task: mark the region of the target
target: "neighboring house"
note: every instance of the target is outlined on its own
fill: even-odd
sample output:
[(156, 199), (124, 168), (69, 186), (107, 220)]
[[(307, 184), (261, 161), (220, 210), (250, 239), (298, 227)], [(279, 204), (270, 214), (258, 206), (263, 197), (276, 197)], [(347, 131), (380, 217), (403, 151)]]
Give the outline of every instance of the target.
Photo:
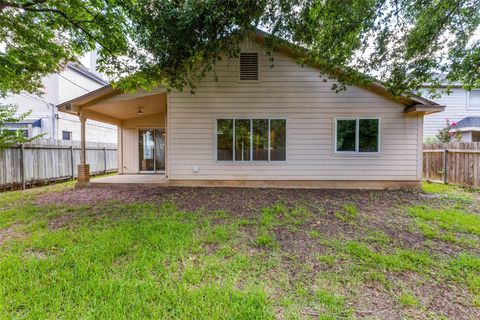
[(453, 131), (457, 131), (461, 132), (461, 141), (470, 142), (480, 142), (480, 116), (477, 117), (467, 117), (457, 122), (453, 128), (452, 127)]
[[(93, 119), (119, 125), (119, 174), (160, 173), (154, 176), (128, 176), (119, 178), (134, 181), (166, 181), (171, 185), (206, 185), (353, 188), (383, 188), (418, 187), (422, 178), (423, 115), (443, 111), (443, 106), (417, 96), (395, 99), (378, 83), (364, 88), (351, 86), (344, 92), (336, 93), (331, 88), (334, 81), (319, 77), (319, 70), (313, 67), (301, 66), (296, 63), (297, 55), (285, 47), (269, 56), (263, 46), (264, 34), (258, 31), (256, 36), (242, 44), (239, 59), (223, 59), (215, 65), (218, 82), (212, 74), (199, 83), (194, 94), (187, 91), (168, 90), (159, 87), (149, 92), (140, 90), (133, 94), (123, 93), (108, 86), (59, 105), (60, 110), (88, 119)], [(88, 166), (83, 159), (79, 169), (79, 184), (88, 184)]]
[[(24, 131), (25, 136), (32, 137), (39, 134), (45, 134), (42, 138), (46, 139), (65, 140), (80, 140), (80, 124), (78, 117), (62, 112), (58, 112), (56, 105), (102, 87), (107, 83), (99, 77), (98, 74), (91, 72), (85, 67), (79, 64), (69, 63), (66, 68), (62, 72), (48, 76), (43, 81), (43, 95), (39, 96), (23, 93), (8, 96), (4, 99), (0, 99), (0, 104), (14, 104), (18, 106), (18, 113), (32, 112), (22, 123), (6, 124), (6, 128), (14, 130), (19, 129)], [(92, 142), (104, 142), (117, 143), (117, 138), (116, 127), (105, 123), (94, 121), (89, 121), (87, 125), (87, 138)]]
[[(480, 117), (480, 89), (476, 89), (468, 92), (459, 86), (455, 86), (449, 95), (444, 94), (439, 98), (433, 100), (442, 105), (446, 106), (445, 110), (425, 117), (424, 124), (424, 138), (435, 137), (439, 130), (444, 129), (447, 125), (447, 121), (459, 123), (459, 122), (468, 117)], [(467, 133), (462, 136), (462, 141), (474, 141), (469, 139), (477, 137), (479, 136)]]

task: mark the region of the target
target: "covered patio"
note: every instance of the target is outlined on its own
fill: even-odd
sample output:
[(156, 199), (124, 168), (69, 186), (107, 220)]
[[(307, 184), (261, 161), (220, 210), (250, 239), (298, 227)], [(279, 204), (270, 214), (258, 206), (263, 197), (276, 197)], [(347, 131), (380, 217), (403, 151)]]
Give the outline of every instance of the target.
[[(59, 111), (75, 115), (79, 117), (81, 125), (81, 144), (80, 163), (77, 168), (78, 172), (78, 186), (86, 186), (92, 184), (134, 184), (143, 183), (162, 184), (166, 183), (166, 123), (167, 101), (166, 89), (156, 88), (150, 91), (138, 90), (134, 94), (124, 93), (109, 85), (64, 103), (58, 106)], [(94, 179), (90, 181), (90, 170), (86, 155), (86, 123), (88, 119), (99, 121), (114, 125), (118, 127), (118, 175)]]
[(164, 174), (125, 174), (121, 175), (114, 175), (94, 178), (90, 181), (90, 185), (95, 186), (127, 185), (144, 184), (155, 185), (167, 185), (167, 180)]

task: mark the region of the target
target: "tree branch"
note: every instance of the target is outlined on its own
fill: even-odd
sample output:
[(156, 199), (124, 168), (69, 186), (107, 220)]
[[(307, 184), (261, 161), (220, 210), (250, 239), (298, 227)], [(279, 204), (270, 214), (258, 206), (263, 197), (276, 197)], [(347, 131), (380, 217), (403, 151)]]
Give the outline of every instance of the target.
[(24, 4), (19, 4), (0, 0), (0, 12), (7, 7), (14, 8), (30, 12), (43, 13), (51, 13), (59, 15), (65, 19), (71, 24), (75, 27), (82, 31), (86, 36), (97, 43), (108, 52), (112, 56), (116, 56), (113, 52), (98, 39), (82, 26), (81, 23), (91, 23), (95, 21), (100, 14), (101, 13), (97, 13), (92, 19), (88, 20), (76, 21), (72, 19), (64, 12), (60, 10), (52, 8), (32, 8), (32, 6), (45, 3), (48, 0), (33, 0)]

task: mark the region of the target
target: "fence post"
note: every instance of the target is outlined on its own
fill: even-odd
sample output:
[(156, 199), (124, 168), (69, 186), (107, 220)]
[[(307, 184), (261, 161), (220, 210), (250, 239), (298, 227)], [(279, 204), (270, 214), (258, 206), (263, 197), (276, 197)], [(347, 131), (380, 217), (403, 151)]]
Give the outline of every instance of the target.
[(444, 152), (444, 171), (443, 169), (444, 175), (444, 184), (448, 184), (448, 153), (449, 153), (448, 149), (445, 149)]
[(74, 149), (73, 145), (71, 146), (70, 147), (70, 155), (71, 169), (71, 173), (72, 179), (73, 181), (75, 177), (74, 176), (75, 172), (74, 161)]
[(104, 155), (104, 174), (108, 173), (107, 172), (107, 156), (106, 147), (103, 147)]
[(21, 176), (22, 190), (24, 190), (26, 189), (26, 185), (25, 168), (25, 151), (24, 146), (22, 143), (20, 146), (20, 170)]

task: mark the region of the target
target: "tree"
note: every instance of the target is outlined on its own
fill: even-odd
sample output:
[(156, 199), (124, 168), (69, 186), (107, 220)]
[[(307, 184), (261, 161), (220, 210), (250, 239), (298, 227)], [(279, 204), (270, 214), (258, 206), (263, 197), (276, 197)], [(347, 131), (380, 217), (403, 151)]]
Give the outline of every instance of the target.
[[(41, 93), (41, 81), (42, 77), (58, 72), (70, 61), (74, 61), (84, 53), (98, 48), (101, 59), (102, 65), (119, 70), (123, 68), (124, 62), (120, 57), (128, 52), (129, 45), (124, 31), (127, 30), (125, 16), (113, 0), (58, 0), (54, 1), (40, 0), (0, 0), (0, 99), (9, 94), (14, 94), (24, 91), (37, 94)], [(16, 107), (9, 105), (5, 106), (0, 104), (0, 148), (4, 148), (17, 143), (23, 143), (34, 140), (25, 138), (20, 131), (5, 130), (4, 123), (17, 123), (25, 118), (28, 114), (15, 115)]]
[(108, 65), (112, 68), (120, 69), (123, 63), (120, 57), (128, 51), (127, 37), (123, 32), (128, 29), (126, 25), (126, 16), (116, 4), (116, 1), (104, 0), (0, 0), (0, 97), (8, 93), (16, 93), (23, 91), (38, 94), (41, 90), (41, 78), (49, 74), (60, 71), (70, 61), (74, 61), (84, 53), (98, 48), (102, 66)]
[(338, 80), (337, 90), (344, 89), (346, 84), (366, 83), (378, 77), (394, 95), (414, 92), (427, 82), (432, 84), (432, 92), (444, 81), (461, 84), (467, 89), (480, 86), (480, 42), (471, 38), (480, 23), (480, 0), (189, 0), (26, 0), (0, 0), (0, 42), (8, 43), (6, 53), (0, 55), (0, 72), (7, 75), (6, 79), (0, 79), (0, 91), (32, 89), (38, 87), (39, 76), (58, 70), (65, 62), (98, 45), (101, 51), (100, 69), (109, 74), (119, 87), (129, 91), (139, 86), (151, 87), (159, 83), (171, 88), (192, 87), (212, 69), (216, 60), (224, 56), (236, 56), (239, 51), (238, 42), (259, 26), (273, 34), (267, 41), (267, 50), (274, 50), (280, 44), (291, 46), (304, 56), (298, 63), (319, 65), (322, 71)]
[(13, 124), (18, 123), (25, 119), (31, 113), (27, 112), (20, 115), (16, 115), (17, 107), (13, 105), (0, 105), (0, 150), (11, 146), (16, 144), (20, 144), (29, 142), (41, 136), (37, 136), (30, 138), (25, 137), (25, 136), (21, 130), (9, 130), (6, 124)]

